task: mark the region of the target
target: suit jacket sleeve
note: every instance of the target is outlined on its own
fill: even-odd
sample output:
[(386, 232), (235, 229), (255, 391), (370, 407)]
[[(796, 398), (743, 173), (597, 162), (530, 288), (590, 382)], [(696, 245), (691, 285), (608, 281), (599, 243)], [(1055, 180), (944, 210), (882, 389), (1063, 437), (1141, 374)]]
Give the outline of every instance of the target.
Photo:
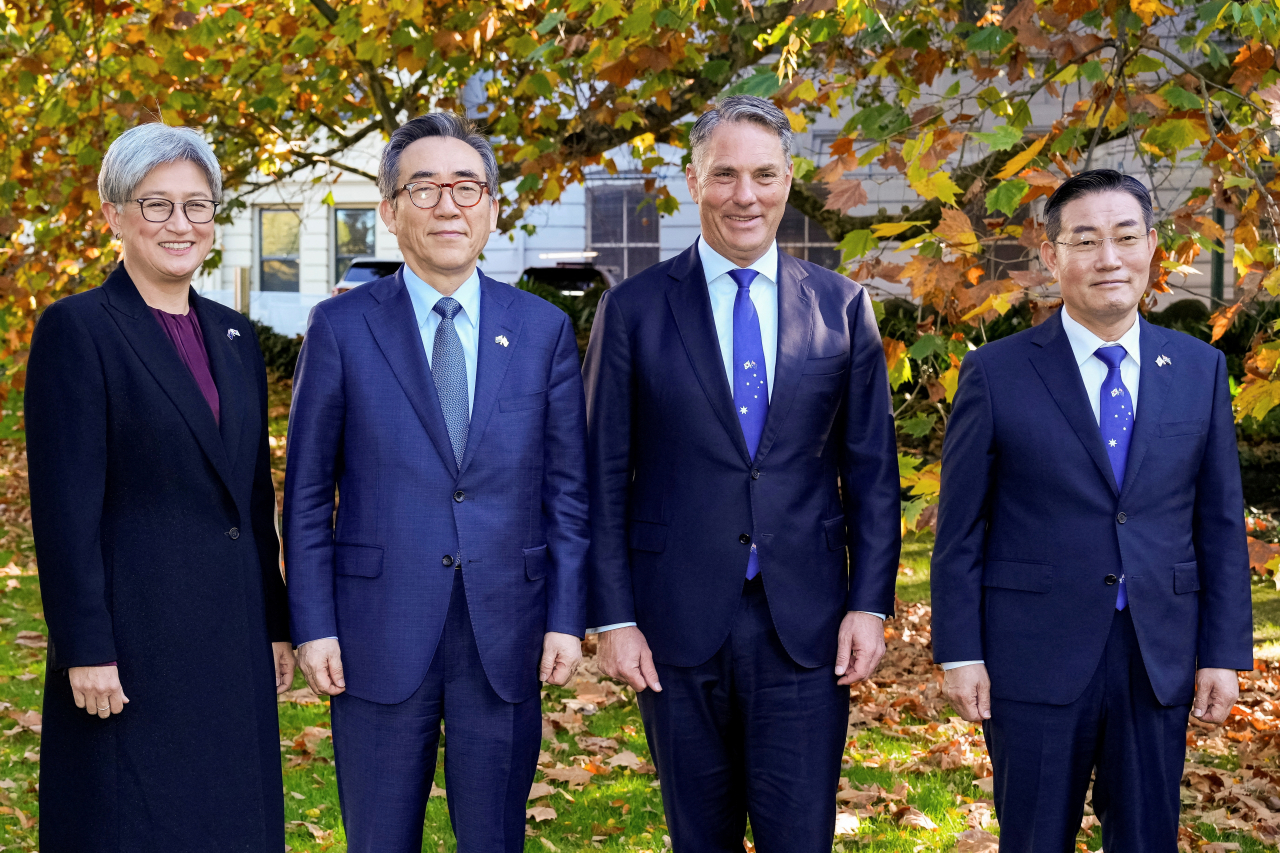
[(342, 359), (336, 338), (320, 305), (313, 309), (295, 373), (288, 433), (284, 515), (284, 534), (292, 641), (297, 645), (320, 638), (337, 636), (334, 594), (335, 575), (333, 529), (333, 517), (345, 412)]
[(1204, 457), (1197, 480), (1193, 535), (1202, 583), (1197, 649), (1197, 668), (1253, 669), (1252, 617), (1249, 566), (1238, 452), (1225, 356), (1218, 351), (1213, 405)]
[(25, 420), (33, 528), (39, 564), (41, 590), (50, 637), (51, 669), (97, 665), (117, 660), (112, 616), (107, 603), (107, 581), (100, 536), (107, 471), (107, 395), (101, 359), (86, 324), (73, 309), (56, 302), (46, 309), (35, 330), (29, 356), (25, 397)]
[(995, 463), (994, 426), (987, 378), (978, 352), (971, 352), (963, 363), (944, 442), (938, 522), (931, 576), (934, 660), (940, 662), (980, 660), (984, 658), (981, 623), (982, 578), (989, 497)]
[(262, 571), (268, 635), (271, 642), (285, 642), (290, 640), (287, 596), (279, 561), (279, 540), (275, 524), (275, 491), (272, 479), (267, 408), (267, 381), (264, 361), (258, 344), (254, 339), (254, 377), (259, 391), (257, 403), (261, 425), (256, 457), (250, 509), (251, 521)]
[(543, 512), (547, 522), (547, 538), (551, 568), (548, 581), (548, 630), (582, 637), (585, 633), (586, 605), (586, 554), (589, 541), (586, 462), (584, 454), (586, 430), (585, 402), (576, 339), (568, 318), (564, 316), (553, 359), (544, 441)]
[(635, 621), (635, 608), (628, 553), (626, 511), (631, 474), (632, 356), (625, 320), (611, 290), (605, 293), (598, 307), (583, 367), (587, 401), (587, 459), (591, 514), (591, 540), (588, 556), (589, 590), (588, 619), (592, 626), (600, 626)]
[(885, 357), (869, 294), (865, 289), (851, 305), (852, 354), (845, 413), (843, 454), (841, 469), (846, 526), (850, 539), (850, 585), (845, 609), (890, 614), (894, 613), (895, 585), (901, 543), (900, 484), (890, 390)]

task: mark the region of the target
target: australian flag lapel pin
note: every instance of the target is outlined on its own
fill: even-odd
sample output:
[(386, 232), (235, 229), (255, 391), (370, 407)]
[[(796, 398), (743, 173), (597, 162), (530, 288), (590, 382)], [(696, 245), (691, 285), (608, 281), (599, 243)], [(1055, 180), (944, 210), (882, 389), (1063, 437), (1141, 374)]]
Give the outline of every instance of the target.
[(240, 332), (234, 328), (229, 328), (227, 332), (227, 336), (229, 340), (234, 340), (235, 338), (240, 336)]

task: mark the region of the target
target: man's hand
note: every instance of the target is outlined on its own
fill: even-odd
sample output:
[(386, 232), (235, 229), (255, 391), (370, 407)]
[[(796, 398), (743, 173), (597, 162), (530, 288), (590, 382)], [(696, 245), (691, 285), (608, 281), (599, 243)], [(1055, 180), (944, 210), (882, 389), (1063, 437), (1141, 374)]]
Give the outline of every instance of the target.
[(544, 642), (539, 677), (542, 682), (558, 686), (567, 684), (576, 671), (581, 659), (581, 641), (573, 635), (555, 632), (547, 632), (544, 636)]
[(1198, 670), (1196, 676), (1196, 692), (1191, 714), (1203, 722), (1218, 724), (1224, 722), (1238, 697), (1239, 689), (1238, 677), (1235, 670), (1216, 668), (1204, 668)]
[(83, 709), (91, 715), (106, 719), (112, 715), (121, 713), (124, 705), (130, 701), (122, 691), (117, 665), (93, 666), (71, 667), (68, 672), (74, 700), (77, 707)]
[(969, 722), (980, 722), (990, 718), (990, 680), (984, 664), (978, 663), (954, 668), (945, 672), (942, 692), (963, 719)]
[(297, 657), (298, 665), (302, 670), (307, 683), (316, 694), (331, 696), (341, 694), (345, 689), (339, 642), (335, 639), (320, 639), (305, 643), (298, 648)]
[(295, 658), (291, 642), (273, 642), (272, 646), (276, 683), (276, 691), (278, 695), (288, 691), (292, 685), (295, 668)]
[(597, 660), (599, 667), (604, 674), (612, 678), (623, 680), (639, 693), (650, 687), (656, 692), (662, 691), (649, 647), (642, 633), (637, 627), (629, 626), (600, 633)]
[(839, 631), (835, 674), (840, 677), (837, 683), (843, 686), (868, 678), (878, 665), (885, 651), (884, 632), (884, 620), (872, 614), (859, 612), (848, 612), (842, 620)]

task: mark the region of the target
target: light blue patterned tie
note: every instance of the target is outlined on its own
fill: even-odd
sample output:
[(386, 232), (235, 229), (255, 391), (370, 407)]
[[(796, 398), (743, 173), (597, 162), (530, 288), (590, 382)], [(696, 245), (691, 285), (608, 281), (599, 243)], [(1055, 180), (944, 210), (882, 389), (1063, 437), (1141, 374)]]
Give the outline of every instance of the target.
[(431, 369), (454, 453), (456, 465), (460, 469), (467, 441), (469, 426), (469, 395), (466, 362), (461, 342), (454, 323), (454, 318), (461, 309), (460, 303), (452, 297), (442, 297), (432, 308), (442, 318), (436, 331), (433, 345)]
[[(733, 355), (734, 359), (733, 380), (734, 401), (749, 455), (754, 459), (764, 427), (769, 407), (765, 360), (759, 318), (750, 296), (750, 285), (758, 273), (751, 269), (734, 269), (728, 273), (737, 286), (733, 315)], [(753, 579), (759, 572), (759, 558), (756, 545), (751, 543), (745, 579)]]
[[(1127, 464), (1127, 457), (1133, 430), (1135, 414), (1130, 394), (1121, 377), (1121, 364), (1126, 354), (1124, 346), (1099, 347), (1093, 354), (1107, 366), (1108, 372), (1100, 388), (1099, 413), (1100, 429), (1118, 488), (1122, 488)], [(1116, 605), (1116, 610), (1124, 610), (1127, 605), (1127, 594), (1124, 575), (1122, 571)]]

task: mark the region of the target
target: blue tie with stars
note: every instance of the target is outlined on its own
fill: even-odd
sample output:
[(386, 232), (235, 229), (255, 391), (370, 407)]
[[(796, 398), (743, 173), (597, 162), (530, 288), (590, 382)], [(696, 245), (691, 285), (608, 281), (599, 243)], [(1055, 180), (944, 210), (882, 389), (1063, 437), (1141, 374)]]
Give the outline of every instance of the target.
[[(754, 459), (764, 427), (769, 405), (768, 389), (760, 322), (750, 295), (750, 285), (758, 273), (751, 269), (734, 269), (728, 273), (737, 285), (733, 314), (733, 394), (735, 406), (749, 455)], [(756, 545), (752, 543), (745, 577), (749, 580), (759, 574), (759, 561)]]
[[(1120, 367), (1127, 352), (1123, 346), (1099, 347), (1093, 354), (1107, 366), (1108, 371), (1100, 389), (1099, 412), (1100, 429), (1118, 488), (1122, 488), (1135, 415), (1130, 394), (1123, 382)], [(1117, 610), (1123, 610), (1127, 605), (1127, 595), (1122, 572), (1116, 606)]]
[(454, 453), (456, 465), (460, 469), (466, 445), (469, 428), (469, 399), (467, 369), (464, 353), (453, 319), (461, 309), (460, 303), (453, 298), (443, 297), (432, 308), (442, 318), (436, 331), (433, 344), (431, 370)]

